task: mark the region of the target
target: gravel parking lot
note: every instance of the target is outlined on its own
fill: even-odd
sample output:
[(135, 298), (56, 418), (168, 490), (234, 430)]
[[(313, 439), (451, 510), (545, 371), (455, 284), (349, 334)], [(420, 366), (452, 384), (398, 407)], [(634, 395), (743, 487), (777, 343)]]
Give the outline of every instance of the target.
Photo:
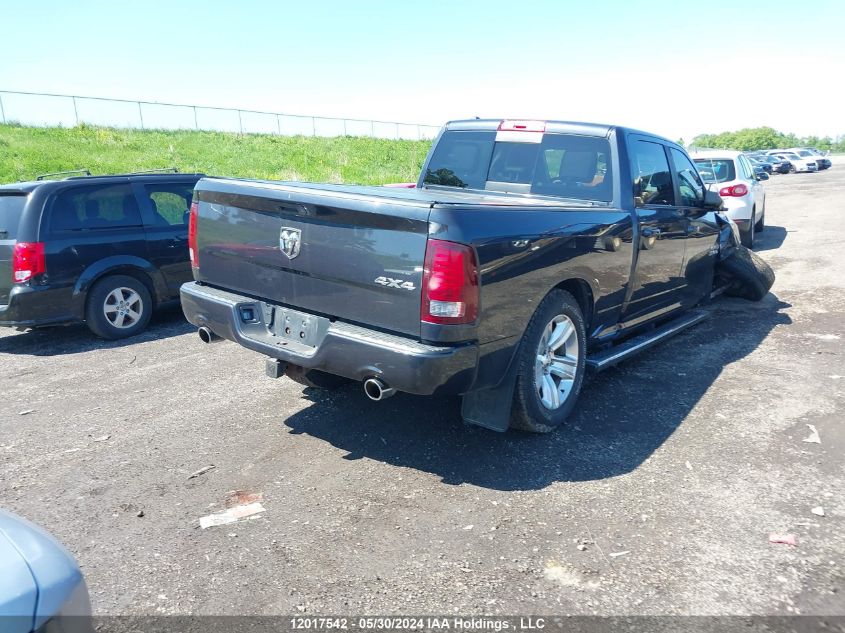
[[(656, 349), (590, 380), (568, 427), (552, 435), (497, 434), (461, 425), (458, 399), (431, 400), (401, 394), (381, 404), (367, 401), (358, 385), (329, 393), (308, 391), (289, 381), (264, 378), (263, 358), (228, 342), (204, 347), (177, 307), (156, 317), (148, 333), (126, 342), (103, 343), (79, 326), (31, 332), (0, 331), (0, 379), (4, 403), (0, 421), (0, 505), (48, 528), (76, 555), (87, 578), (96, 614), (458, 613), (581, 614), (845, 614), (845, 468), (845, 239), (839, 230), (845, 210), (845, 160), (824, 173), (775, 176), (768, 183), (767, 228), (757, 248), (779, 275), (771, 294), (760, 304), (721, 298), (708, 307), (712, 318)], [(197, 519), (222, 508), (232, 490), (261, 493), (266, 511), (255, 519), (202, 530)], [(797, 546), (769, 543), (771, 533), (796, 536)], [(188, 475), (210, 464), (215, 468), (193, 479)], [(821, 443), (807, 441), (814, 426)]]

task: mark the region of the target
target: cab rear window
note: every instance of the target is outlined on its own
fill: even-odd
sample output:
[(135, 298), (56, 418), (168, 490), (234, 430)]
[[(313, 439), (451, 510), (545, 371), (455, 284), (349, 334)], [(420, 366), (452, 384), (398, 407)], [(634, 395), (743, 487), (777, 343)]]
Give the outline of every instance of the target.
[(612, 201), (612, 179), (609, 142), (606, 138), (568, 134), (544, 134), (540, 143), (496, 141), (497, 133), (492, 131), (449, 131), (442, 135), (430, 160), (423, 182), (430, 185), (492, 191), (528, 193), (593, 201)]
[(19, 193), (8, 194), (4, 193), (0, 193), (0, 240), (5, 239), (16, 239), (22, 213), (27, 200), (27, 195)]

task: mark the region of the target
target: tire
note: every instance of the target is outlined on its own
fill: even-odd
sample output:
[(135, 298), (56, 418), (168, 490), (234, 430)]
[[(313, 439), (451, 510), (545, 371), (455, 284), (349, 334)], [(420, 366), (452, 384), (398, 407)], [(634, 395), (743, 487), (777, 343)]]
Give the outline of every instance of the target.
[(328, 390), (333, 390), (351, 382), (350, 379), (314, 369), (307, 369), (303, 367), (289, 364), (285, 370), (285, 375), (292, 380), (304, 386), (317, 389)]
[(113, 340), (125, 338), (136, 335), (147, 328), (152, 312), (153, 306), (151, 296), (146, 286), (136, 278), (125, 275), (115, 275), (98, 280), (88, 294), (86, 308), (86, 324), (94, 334), (104, 339)]
[(748, 224), (748, 229), (740, 232), (740, 238), (742, 245), (749, 249), (753, 248), (756, 235), (756, 210), (752, 210), (752, 215)]
[[(585, 372), (586, 346), (586, 327), (580, 306), (571, 294), (562, 290), (554, 290), (547, 295), (537, 308), (523, 336), (517, 355), (517, 377), (510, 423), (511, 428), (538, 433), (547, 433), (558, 427), (567, 419), (575, 404), (582, 386)], [(560, 331), (565, 337), (554, 347), (554, 332)], [(565, 373), (566, 379), (553, 371), (555, 367)], [(571, 327), (571, 333), (566, 335), (566, 326)], [(539, 362), (540, 356), (545, 356), (545, 361)], [(554, 354), (563, 349), (563, 354)]]
[(775, 281), (775, 274), (771, 267), (760, 257), (755, 253), (744, 247), (736, 247), (735, 252), (719, 264), (719, 273), (729, 279), (731, 283), (726, 290), (726, 295), (747, 299), (753, 301), (759, 301), (765, 297)]
[(760, 218), (755, 226), (755, 230), (759, 233), (765, 231), (765, 200), (763, 204), (763, 209), (762, 209)]

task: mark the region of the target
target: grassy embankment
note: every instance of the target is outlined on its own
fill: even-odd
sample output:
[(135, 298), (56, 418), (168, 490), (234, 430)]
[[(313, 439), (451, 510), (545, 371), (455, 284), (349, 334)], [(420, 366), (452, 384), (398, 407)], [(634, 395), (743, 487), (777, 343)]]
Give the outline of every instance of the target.
[(124, 173), (143, 170), (176, 167), (182, 172), (202, 172), (210, 175), (287, 180), (373, 184), (415, 181), (431, 142), (347, 137), (326, 138), (312, 137), (289, 137), (255, 134), (240, 135), (229, 133), (193, 131), (130, 130), (94, 127), (86, 125), (71, 128), (42, 128), (13, 125), (0, 125), (0, 184), (32, 179), (39, 174), (75, 169), (88, 169), (94, 174)]

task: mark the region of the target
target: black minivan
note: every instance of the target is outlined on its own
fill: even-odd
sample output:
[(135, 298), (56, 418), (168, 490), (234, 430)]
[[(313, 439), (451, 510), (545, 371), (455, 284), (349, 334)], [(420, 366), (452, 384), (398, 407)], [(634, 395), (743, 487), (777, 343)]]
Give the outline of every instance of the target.
[(155, 306), (178, 299), (180, 285), (192, 279), (188, 250), (188, 217), (194, 186), (202, 174), (134, 174), (69, 178), (65, 180), (42, 180), (0, 186), (0, 325), (23, 329), (49, 325), (85, 322), (94, 333), (109, 340), (135, 335), (146, 327)]

